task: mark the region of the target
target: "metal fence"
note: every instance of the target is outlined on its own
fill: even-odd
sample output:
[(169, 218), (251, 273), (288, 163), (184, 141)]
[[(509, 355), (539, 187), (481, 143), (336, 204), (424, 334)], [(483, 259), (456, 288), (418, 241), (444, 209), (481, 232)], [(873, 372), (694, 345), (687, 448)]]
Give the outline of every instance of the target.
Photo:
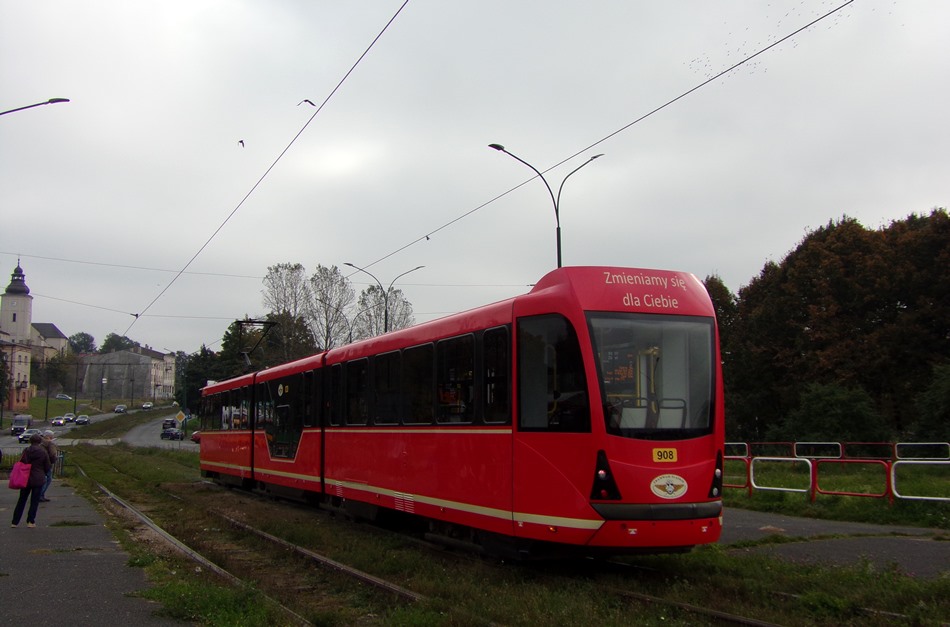
[[(5, 480), (9, 477), (9, 473), (15, 463), (20, 460), (23, 447), (19, 447), (15, 452), (3, 452), (0, 456), (0, 478)], [(66, 453), (60, 450), (57, 461), (53, 464), (53, 473), (54, 477), (62, 476), (65, 470), (66, 464)]]
[[(851, 496), (888, 499), (892, 503), (895, 499), (950, 502), (950, 442), (731, 442), (725, 444), (726, 476), (725, 488), (746, 490), (750, 496), (754, 490), (807, 493), (813, 502), (819, 495)], [(849, 475), (852, 484), (856, 474), (865, 482), (857, 488), (836, 487), (832, 485), (840, 475)], [(741, 472), (731, 471), (730, 466), (740, 465)], [(936, 490), (928, 494), (923, 486)]]

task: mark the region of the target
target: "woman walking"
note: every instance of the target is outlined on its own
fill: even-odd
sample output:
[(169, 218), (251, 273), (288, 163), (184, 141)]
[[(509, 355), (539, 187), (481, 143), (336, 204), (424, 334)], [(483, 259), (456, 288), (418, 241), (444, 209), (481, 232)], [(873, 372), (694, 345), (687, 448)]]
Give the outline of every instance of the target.
[(27, 527), (35, 527), (35, 520), (40, 500), (41, 491), (46, 481), (46, 476), (51, 467), (50, 457), (46, 450), (41, 446), (42, 438), (39, 434), (33, 434), (30, 439), (30, 446), (23, 451), (20, 461), (32, 465), (27, 487), (21, 489), (17, 503), (15, 507), (11, 527), (17, 527), (21, 519), (28, 497), (30, 502), (27, 518)]

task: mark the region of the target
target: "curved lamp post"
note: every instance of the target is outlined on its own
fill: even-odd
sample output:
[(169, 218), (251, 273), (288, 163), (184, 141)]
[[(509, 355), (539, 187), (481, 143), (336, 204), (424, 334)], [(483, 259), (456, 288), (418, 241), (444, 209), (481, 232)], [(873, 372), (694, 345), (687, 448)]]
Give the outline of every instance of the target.
[(396, 276), (389, 285), (388, 290), (384, 290), (382, 285), (378, 278), (367, 270), (349, 262), (344, 262), (344, 264), (362, 272), (373, 278), (383, 293), (384, 303), (384, 332), (389, 332), (389, 319), (388, 300), (389, 292), (398, 279), (405, 275), (425, 267), (421, 265)]
[(565, 181), (572, 175), (595, 159), (604, 155), (598, 154), (591, 157), (585, 162), (566, 175), (560, 184), (557, 198), (542, 173), (529, 163), (505, 149), (504, 145), (498, 144), (489, 144), (489, 147), (509, 155), (513, 158), (532, 169), (541, 179), (548, 190), (554, 205), (554, 209), (556, 221), (556, 236), (557, 268), (562, 267), (561, 241), (561, 229), (559, 221), (559, 200)]
[(344, 312), (336, 306), (326, 302), (321, 299), (314, 297), (315, 300), (325, 306), (331, 308), (339, 314), (347, 325), (348, 329), (348, 343), (353, 343), (353, 324), (359, 316), (373, 309), (372, 307), (357, 312), (353, 317), (352, 322), (349, 320)]
[(35, 107), (51, 104), (63, 103), (70, 102), (70, 100), (66, 98), (52, 98), (47, 101), (25, 106), (13, 109), (6, 111), (0, 112), (0, 115), (2, 115), (19, 111)]

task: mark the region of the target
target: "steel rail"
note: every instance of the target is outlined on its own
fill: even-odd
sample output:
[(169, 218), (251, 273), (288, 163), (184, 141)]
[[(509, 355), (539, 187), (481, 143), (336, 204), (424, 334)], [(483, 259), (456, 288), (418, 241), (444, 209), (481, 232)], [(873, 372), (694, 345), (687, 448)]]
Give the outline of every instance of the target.
[[(246, 587), (252, 587), (242, 579), (224, 569), (189, 547), (167, 532), (142, 512), (98, 482), (92, 480), (96, 487), (109, 498), (130, 512), (139, 520), (158, 534), (169, 544), (184, 555), (227, 580), (233, 584)], [(300, 625), (312, 627), (312, 623), (278, 601), (258, 589), (253, 589), (264, 598), (277, 606)], [(76, 464), (76, 467), (83, 476), (91, 480), (82, 468)]]
[(287, 541), (234, 519), (220, 512), (208, 510), (212, 514), (219, 517), (242, 530), (249, 532), (269, 541), (315, 561), (322, 565), (351, 576), (360, 581), (394, 594), (403, 599), (413, 602), (424, 600), (425, 596), (404, 588), (393, 583), (379, 578), (360, 570), (348, 566), (300, 546)]

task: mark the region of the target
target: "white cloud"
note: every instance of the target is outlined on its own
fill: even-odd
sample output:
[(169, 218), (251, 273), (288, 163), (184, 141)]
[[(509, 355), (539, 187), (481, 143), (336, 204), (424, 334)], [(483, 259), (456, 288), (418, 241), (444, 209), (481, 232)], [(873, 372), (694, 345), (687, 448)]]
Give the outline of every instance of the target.
[(38, 321), (54, 322), (66, 333), (118, 334), (163, 291), (175, 273), (82, 264), (74, 261), (179, 271), (233, 212), (189, 270), (253, 278), (184, 274), (128, 332), (133, 339), (157, 347), (190, 351), (219, 340), (229, 319), (262, 313), (259, 278), (270, 264), (297, 260), (306, 266), (378, 263), (371, 270), (386, 282), (412, 266), (427, 266), (399, 282), (423, 319), (521, 293), (555, 264), (553, 205), (541, 182), (533, 181), (476, 211), (472, 211), (532, 176), (529, 169), (486, 145), (496, 141), (543, 170), (602, 139), (608, 139), (547, 174), (555, 193), (563, 177), (593, 153), (606, 153), (565, 184), (561, 209), (564, 263), (658, 266), (721, 276), (734, 291), (754, 277), (767, 259), (780, 259), (811, 229), (847, 213), (871, 228), (948, 203), (950, 188), (944, 106), (950, 72), (950, 42), (944, 34), (950, 6), (937, 0), (855, 4), (620, 133), (610, 135), (741, 59), (834, 8), (828, 1), (780, 2), (581, 3), (411, 2), (273, 169), (264, 174), (316, 110), (300, 100), (323, 101), (402, 3), (171, 1), (159, 4), (116, 0), (20, 2), (0, 0), (0, 111), (60, 96), (72, 101), (0, 117), (0, 276), (7, 276), (21, 254)]

